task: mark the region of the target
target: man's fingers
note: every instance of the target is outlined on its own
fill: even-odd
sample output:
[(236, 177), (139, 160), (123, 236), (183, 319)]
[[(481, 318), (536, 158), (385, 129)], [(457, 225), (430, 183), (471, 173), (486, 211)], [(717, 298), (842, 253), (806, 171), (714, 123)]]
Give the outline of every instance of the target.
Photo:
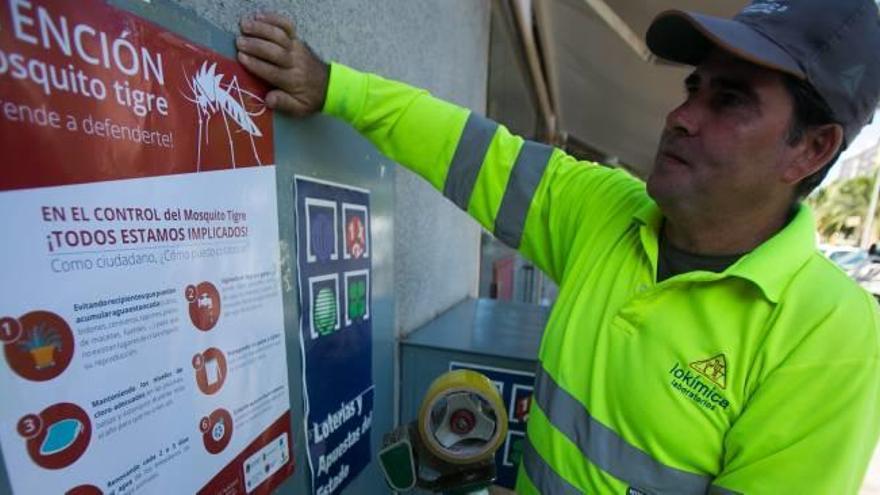
[(240, 51), (238, 54), (238, 59), (247, 70), (275, 86), (284, 86), (282, 69), (275, 65)]
[(283, 30), (290, 39), (296, 39), (296, 32), (295, 27), (291, 19), (284, 15), (273, 12), (262, 12), (255, 15), (256, 19), (269, 23)]
[(328, 73), (328, 66), (323, 62), (303, 43), (295, 38), (295, 27), (292, 21), (283, 15), (272, 13), (259, 13), (252, 17), (243, 18), (240, 23), (242, 35), (235, 40), (238, 51), (238, 59), (245, 69), (276, 88), (266, 95), (265, 103), (269, 107), (301, 117), (320, 111), (326, 96)]
[(272, 109), (293, 114), (294, 116), (298, 116), (302, 114), (302, 105), (295, 99), (287, 93), (281, 90), (276, 89), (269, 92), (266, 97), (265, 100), (267, 106)]
[(258, 38), (245, 36), (239, 36), (236, 40), (236, 46), (240, 51), (276, 65), (284, 68), (288, 68), (292, 67), (292, 58), (290, 52), (272, 42)]
[(287, 49), (292, 45), (293, 39), (281, 28), (272, 24), (259, 20), (246, 18), (241, 21), (240, 26), (242, 33), (253, 37), (257, 37), (275, 43), (283, 48)]

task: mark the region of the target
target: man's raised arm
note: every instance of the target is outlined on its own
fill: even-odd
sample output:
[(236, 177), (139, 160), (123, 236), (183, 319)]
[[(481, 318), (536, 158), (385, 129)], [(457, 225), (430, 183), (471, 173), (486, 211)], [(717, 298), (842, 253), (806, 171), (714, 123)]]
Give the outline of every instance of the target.
[(265, 97), (269, 107), (302, 117), (321, 111), (347, 121), (390, 158), (420, 175), (502, 241), (519, 250), (557, 282), (563, 275), (569, 254), (585, 220), (591, 228), (601, 228), (604, 220), (630, 218), (621, 212), (637, 208), (643, 186), (625, 173), (579, 162), (552, 147), (515, 136), (502, 126), (468, 110), (433, 97), (426, 91), (355, 70), (340, 64), (325, 65), (296, 35), (293, 24), (285, 17), (275, 14), (259, 14), (241, 22), (242, 35), (237, 41), (240, 62), (248, 69), (277, 88)]

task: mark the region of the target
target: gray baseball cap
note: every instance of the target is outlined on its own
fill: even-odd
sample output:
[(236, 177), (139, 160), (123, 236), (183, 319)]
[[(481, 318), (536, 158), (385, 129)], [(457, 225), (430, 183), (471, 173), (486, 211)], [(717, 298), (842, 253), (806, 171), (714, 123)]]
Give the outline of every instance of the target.
[(698, 65), (714, 47), (719, 47), (749, 62), (786, 73), (808, 82), (826, 102), (832, 111), (835, 120), (843, 126), (846, 144), (851, 143), (863, 126), (872, 119), (880, 94), (880, 16), (877, 5), (871, 0), (754, 0), (731, 20), (676, 9), (663, 12), (654, 19), (646, 34), (647, 46), (660, 58), (690, 65)]

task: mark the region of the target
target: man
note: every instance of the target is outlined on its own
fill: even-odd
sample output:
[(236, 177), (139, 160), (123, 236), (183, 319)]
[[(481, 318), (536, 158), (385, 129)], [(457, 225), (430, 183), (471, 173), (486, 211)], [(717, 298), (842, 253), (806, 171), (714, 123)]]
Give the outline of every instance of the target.
[(660, 14), (647, 33), (648, 46), (659, 56), (696, 67), (686, 80), (686, 100), (668, 115), (653, 170), (646, 186), (621, 171), (578, 162), (559, 150), (517, 138), (497, 124), (410, 87), (335, 64), (328, 68), (296, 38), (292, 24), (277, 15), (262, 15), (242, 21), (239, 59), (248, 69), (277, 87), (267, 95), (267, 105), (300, 117), (321, 111), (348, 121), (391, 158), (417, 172), (506, 243), (518, 249), (560, 284), (560, 293), (543, 338), (524, 457), (517, 486), (519, 493), (799, 493), (856, 493), (874, 447), (880, 421), (880, 367), (878, 361), (880, 319), (873, 300), (816, 251), (812, 213), (799, 201), (820, 182), (832, 162), (873, 114), (880, 90), (880, 30), (876, 6), (869, 0), (757, 0), (731, 20), (673, 11)]

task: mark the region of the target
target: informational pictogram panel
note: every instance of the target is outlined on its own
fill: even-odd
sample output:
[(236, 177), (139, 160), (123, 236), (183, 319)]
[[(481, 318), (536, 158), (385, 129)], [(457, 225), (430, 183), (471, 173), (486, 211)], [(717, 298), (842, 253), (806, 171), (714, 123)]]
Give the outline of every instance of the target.
[(304, 425), (313, 494), (320, 495), (340, 494), (371, 460), (371, 436), (374, 407), (374, 386), (372, 370), (372, 333), (370, 285), (371, 272), (370, 233), (370, 193), (366, 189), (298, 176), (295, 183), (298, 278), (300, 301), (300, 336), (303, 362), (304, 406)]
[(268, 493), (294, 472), (294, 448), (282, 299), (273, 118), (261, 99), (267, 89), (229, 58), (131, 13), (97, 0), (70, 2), (34, 0), (0, 3), (0, 147), (4, 155), (0, 186), (0, 221), (6, 233), (0, 265), (0, 342), (4, 353), (0, 369), (0, 444), (8, 484), (15, 493)]

